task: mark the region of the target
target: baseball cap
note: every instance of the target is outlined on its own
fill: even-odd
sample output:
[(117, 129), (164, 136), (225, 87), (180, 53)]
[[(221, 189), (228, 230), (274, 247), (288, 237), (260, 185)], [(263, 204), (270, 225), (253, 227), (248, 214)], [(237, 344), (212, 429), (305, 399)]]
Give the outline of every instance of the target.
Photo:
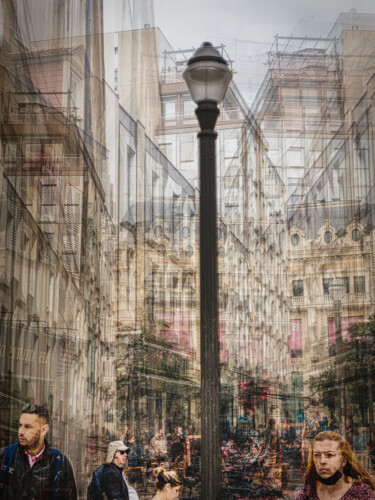
[(127, 452), (131, 449), (125, 445), (122, 440), (117, 440), (109, 443), (108, 448), (107, 454), (106, 463), (110, 463), (113, 461), (115, 453), (118, 451), (123, 451)]

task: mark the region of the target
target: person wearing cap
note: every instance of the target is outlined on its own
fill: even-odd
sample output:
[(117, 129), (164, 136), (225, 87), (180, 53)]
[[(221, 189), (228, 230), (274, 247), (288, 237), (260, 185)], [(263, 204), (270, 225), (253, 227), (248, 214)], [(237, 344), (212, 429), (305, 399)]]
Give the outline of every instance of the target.
[(127, 484), (127, 481), (123, 469), (126, 463), (127, 453), (131, 450), (122, 441), (118, 440), (109, 442), (106, 460), (106, 465), (103, 469), (101, 484), (102, 492), (107, 495), (108, 500), (139, 500), (137, 494), (133, 488)]

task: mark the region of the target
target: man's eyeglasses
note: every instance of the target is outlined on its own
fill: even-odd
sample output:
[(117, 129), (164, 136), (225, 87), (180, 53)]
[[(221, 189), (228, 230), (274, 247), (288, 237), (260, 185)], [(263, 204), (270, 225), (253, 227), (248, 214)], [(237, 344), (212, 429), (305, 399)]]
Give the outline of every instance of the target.
[(122, 456), (124, 454), (127, 453), (127, 450), (117, 450)]

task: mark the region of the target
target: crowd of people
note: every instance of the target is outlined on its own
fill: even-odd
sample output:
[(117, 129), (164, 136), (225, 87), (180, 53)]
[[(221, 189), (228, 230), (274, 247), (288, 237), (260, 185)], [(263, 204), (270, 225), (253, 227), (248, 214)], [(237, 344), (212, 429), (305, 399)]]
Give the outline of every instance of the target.
[[(297, 479), (294, 497), (298, 500), (375, 500), (375, 483), (370, 474), (354, 453), (349, 438), (341, 436), (326, 418), (320, 418), (318, 432), (310, 433), (311, 426), (303, 426), (304, 439), (296, 426), (289, 418), (277, 425), (274, 419), (270, 418), (265, 428), (256, 429), (253, 411), (237, 419), (237, 425), (229, 433), (228, 429), (222, 444), (223, 480), (223, 491), (227, 492), (225, 498), (238, 498), (236, 492), (246, 492), (244, 498), (256, 498), (250, 495), (251, 490), (258, 495), (261, 488), (269, 498), (281, 498), (285, 490), (283, 482), (283, 471), (294, 474)], [(194, 475), (199, 476), (199, 459), (194, 471), (194, 455), (199, 456), (199, 447), (189, 455), (189, 467), (184, 459), (186, 452), (186, 434), (180, 421), (166, 436), (163, 428), (150, 438), (147, 448), (137, 444), (135, 435), (127, 429), (123, 437), (109, 443), (105, 462), (93, 472), (87, 495), (88, 499), (102, 498), (103, 493), (110, 500), (139, 500), (136, 488), (137, 480), (128, 482), (129, 471), (140, 471), (142, 476), (145, 469), (152, 473), (154, 492), (153, 500), (172, 500), (179, 497), (183, 484), (188, 484)], [(0, 458), (0, 499), (5, 500), (31, 499), (56, 500), (77, 500), (78, 496), (73, 469), (69, 460), (63, 453), (50, 446), (46, 438), (49, 428), (49, 414), (46, 407), (38, 405), (27, 405), (22, 409), (19, 422), (18, 443), (11, 444), (2, 450)], [(309, 442), (306, 461), (303, 452), (302, 441)], [(178, 459), (183, 459), (184, 467), (178, 467)]]
[[(18, 500), (22, 498), (29, 500), (78, 500), (77, 490), (72, 466), (67, 456), (49, 445), (46, 437), (49, 430), (49, 413), (47, 407), (40, 405), (27, 405), (22, 408), (19, 422), (18, 435), (18, 443), (12, 443), (0, 451), (0, 500)], [(168, 435), (169, 447), (162, 428), (152, 437), (146, 450), (137, 444), (135, 436), (127, 430), (122, 440), (115, 440), (109, 443), (105, 462), (93, 472), (92, 479), (88, 487), (87, 496), (89, 500), (97, 498), (107, 498), (111, 500), (138, 500), (138, 493), (129, 483), (124, 470), (129, 471), (151, 467), (155, 488), (154, 500), (172, 500), (178, 497), (182, 482), (181, 476), (175, 470), (170, 470), (170, 459), (176, 459), (184, 450), (182, 442), (184, 438), (182, 427), (178, 427), (173, 435)]]

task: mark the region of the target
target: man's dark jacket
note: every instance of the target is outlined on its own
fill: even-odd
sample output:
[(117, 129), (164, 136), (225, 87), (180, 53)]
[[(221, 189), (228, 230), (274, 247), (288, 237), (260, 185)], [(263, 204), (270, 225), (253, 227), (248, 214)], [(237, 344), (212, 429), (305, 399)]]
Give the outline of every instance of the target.
[(102, 491), (105, 492), (109, 500), (129, 500), (128, 489), (122, 474), (124, 470), (113, 463), (104, 465), (101, 482)]
[[(52, 500), (55, 472), (53, 462), (53, 453), (51, 448), (45, 440), (45, 448), (42, 458), (38, 461), (30, 468), (27, 455), (22, 447), (18, 445), (11, 467), (14, 469), (12, 473), (8, 473), (8, 483), (2, 491), (0, 489), (0, 498), (3, 500)], [(77, 494), (75, 481), (71, 465), (67, 457), (63, 456), (63, 460), (62, 473), (60, 478), (56, 496), (57, 500), (77, 500)], [(0, 455), (0, 464), (2, 462), (5, 451), (5, 448)]]

